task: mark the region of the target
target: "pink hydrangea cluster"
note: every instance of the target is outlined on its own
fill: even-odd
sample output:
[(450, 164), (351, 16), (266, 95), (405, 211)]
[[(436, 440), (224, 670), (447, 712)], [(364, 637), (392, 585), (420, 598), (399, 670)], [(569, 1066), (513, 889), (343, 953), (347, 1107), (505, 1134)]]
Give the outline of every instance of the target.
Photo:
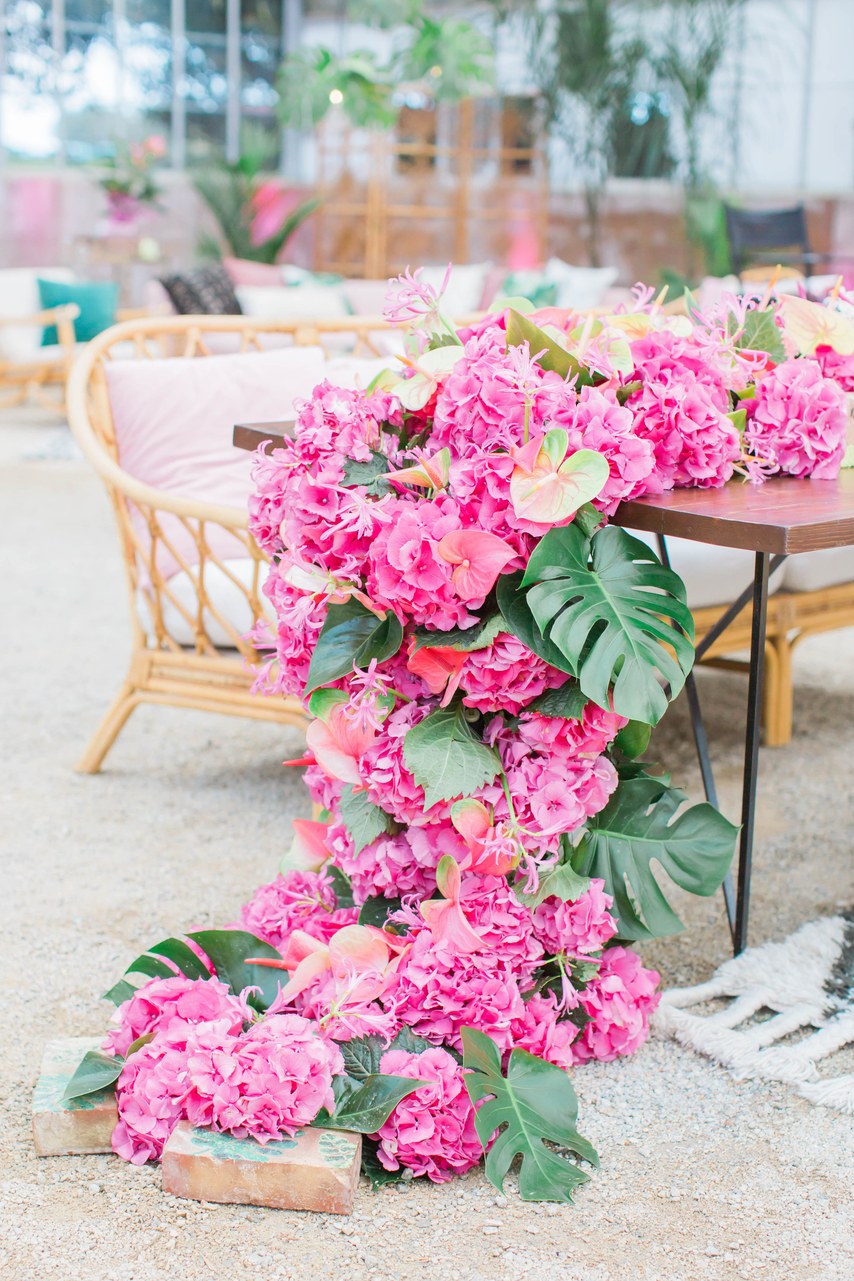
[(819, 480), (837, 476), (845, 452), (848, 415), (843, 392), (839, 386), (822, 375), (820, 366), (812, 360), (791, 359), (770, 370), (757, 381), (755, 397), (746, 402), (748, 417), (745, 439), (751, 453), (769, 473), (779, 472), (798, 477), (811, 476)]
[(118, 1121), (112, 1140), (113, 1150), (136, 1165), (158, 1157), (173, 1130), (180, 1120), (240, 1137), (251, 1136), (262, 1143), (288, 1135), (314, 1119), (322, 1108), (334, 1109), (332, 1078), (345, 1070), (339, 1047), (319, 1034), (314, 1023), (295, 1014), (272, 1015), (241, 1033), (227, 1018), (162, 1030), (126, 1060), (116, 1086)]
[(661, 999), (657, 989), (661, 977), (656, 971), (644, 968), (637, 953), (621, 946), (614, 946), (605, 951), (597, 974), (586, 986), (580, 996), (580, 1004), (589, 1019), (574, 1046), (574, 1061), (582, 1062), (592, 1059), (608, 1061), (620, 1056), (633, 1053), (647, 1037), (650, 1017)]
[(593, 877), (587, 890), (574, 902), (566, 902), (554, 896), (547, 897), (533, 912), (534, 931), (548, 953), (581, 956), (600, 951), (613, 938), (618, 928), (608, 909), (614, 904), (612, 896), (604, 892), (604, 881)]
[(246, 905), (242, 908), (238, 924), (243, 929), (263, 939), (275, 947), (281, 947), (296, 928), (319, 939), (328, 940), (337, 930), (355, 922), (358, 914), (354, 908), (339, 908), (329, 873), (305, 871), (293, 869), (280, 874), (271, 882), (259, 887)]
[(466, 1090), (462, 1070), (456, 1060), (446, 1051), (439, 1047), (415, 1053), (390, 1049), (380, 1059), (380, 1070), (385, 1074), (423, 1080), (427, 1083), (399, 1103), (374, 1137), (378, 1142), (377, 1155), (382, 1165), (389, 1170), (408, 1169), (416, 1176), (426, 1175), (432, 1182), (441, 1183), (474, 1167), (482, 1158), (482, 1147), (475, 1128), (475, 1112)]
[(170, 978), (150, 980), (118, 1007), (112, 1019), (113, 1027), (103, 1042), (103, 1048), (114, 1055), (123, 1056), (138, 1038), (154, 1033), (182, 1033), (196, 1024), (226, 1019), (230, 1029), (239, 1032), (247, 1015), (246, 1004), (217, 978), (193, 979), (177, 974)]

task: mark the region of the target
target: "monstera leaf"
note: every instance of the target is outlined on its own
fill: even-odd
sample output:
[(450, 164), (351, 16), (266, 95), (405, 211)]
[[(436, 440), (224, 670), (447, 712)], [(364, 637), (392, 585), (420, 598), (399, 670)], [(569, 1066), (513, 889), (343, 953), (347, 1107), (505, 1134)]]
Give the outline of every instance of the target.
[(667, 681), (673, 698), (681, 689), (693, 663), (693, 622), (680, 577), (662, 565), (650, 548), (613, 525), (602, 528), (589, 538), (572, 525), (549, 531), (533, 552), (521, 584), (527, 590), (526, 603), (542, 636), (565, 657), (583, 692), (599, 706), (654, 726), (666, 711), (668, 698), (659, 681), (659, 674)]
[[(574, 1190), (590, 1176), (546, 1145), (545, 1140), (567, 1148), (583, 1159), (598, 1166), (596, 1150), (576, 1132), (577, 1099), (568, 1073), (521, 1049), (512, 1050), (505, 1077), (501, 1070), (501, 1052), (490, 1038), (472, 1027), (462, 1028), (466, 1088), (473, 1103), (486, 1100), (476, 1113), (475, 1125), (486, 1155), (485, 1173), (500, 1193), (513, 1160), (520, 1155), (519, 1192), (524, 1201), (571, 1201)], [(499, 1133), (488, 1147), (495, 1131)]]
[[(277, 994), (280, 984), (279, 973), (273, 969), (248, 963), (253, 958), (280, 959), (280, 953), (267, 942), (245, 931), (225, 929), (200, 931), (188, 935), (210, 959), (217, 977), (237, 994), (247, 987), (256, 987), (261, 990), (248, 995), (249, 1004), (261, 1011), (265, 1010)], [(125, 972), (127, 976), (145, 978), (172, 978), (179, 972), (192, 979), (208, 979), (212, 974), (188, 944), (180, 938), (169, 938), (152, 946), (134, 960)], [(134, 995), (138, 985), (124, 978), (105, 993), (104, 998), (118, 1005)]]
[(588, 822), (588, 830), (571, 858), (574, 870), (582, 875), (603, 878), (606, 891), (614, 897), (613, 914), (618, 917), (619, 937), (630, 942), (671, 935), (685, 928), (666, 900), (649, 866), (654, 858), (678, 886), (699, 896), (710, 896), (721, 884), (733, 858), (738, 829), (708, 803), (696, 804), (675, 817), (686, 798), (684, 793), (648, 776), (641, 776), (622, 782), (606, 807)]

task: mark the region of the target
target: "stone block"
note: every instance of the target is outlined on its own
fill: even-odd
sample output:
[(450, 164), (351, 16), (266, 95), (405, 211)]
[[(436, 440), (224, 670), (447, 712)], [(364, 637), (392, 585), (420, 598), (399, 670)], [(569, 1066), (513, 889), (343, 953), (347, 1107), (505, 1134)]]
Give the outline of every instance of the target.
[(245, 1204), (346, 1215), (352, 1212), (361, 1162), (361, 1134), (307, 1127), (291, 1137), (262, 1144), (251, 1138), (239, 1139), (180, 1122), (168, 1141), (162, 1155), (162, 1189), (178, 1197), (230, 1204)]
[(98, 1038), (62, 1038), (49, 1042), (44, 1053), (40, 1075), (36, 1084), (33, 1099), (32, 1131), (35, 1150), (38, 1156), (97, 1154), (111, 1152), (111, 1136), (117, 1121), (117, 1113), (114, 1090), (111, 1088), (72, 1102), (63, 1102), (62, 1097), (67, 1085), (87, 1051), (99, 1048)]

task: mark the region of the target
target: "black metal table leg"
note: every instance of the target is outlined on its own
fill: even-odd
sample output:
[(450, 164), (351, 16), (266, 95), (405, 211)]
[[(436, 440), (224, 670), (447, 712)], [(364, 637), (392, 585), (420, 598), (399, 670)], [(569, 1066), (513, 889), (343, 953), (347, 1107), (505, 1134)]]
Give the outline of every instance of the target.
[[(750, 882), (755, 825), (755, 812), (764, 671), (768, 585), (770, 576), (785, 559), (785, 554), (771, 558), (767, 553), (756, 553), (754, 581), (722, 616), (695, 650), (698, 660), (752, 598), (753, 603), (751, 649), (742, 800), (742, 824), (740, 837), (737, 889), (731, 873), (727, 874), (722, 886), (735, 955), (744, 950), (747, 942)], [(705, 724), (693, 670), (686, 679), (685, 686), (692, 728), (705, 796), (711, 805), (719, 807)], [(665, 537), (658, 534), (659, 553), (663, 564), (671, 566)]]
[(733, 930), (734, 955), (738, 955), (747, 945), (753, 847), (755, 830), (755, 816), (762, 701), (765, 661), (765, 641), (770, 557), (767, 553), (757, 552), (755, 560), (751, 645), (742, 801), (742, 825), (740, 837), (735, 919)]

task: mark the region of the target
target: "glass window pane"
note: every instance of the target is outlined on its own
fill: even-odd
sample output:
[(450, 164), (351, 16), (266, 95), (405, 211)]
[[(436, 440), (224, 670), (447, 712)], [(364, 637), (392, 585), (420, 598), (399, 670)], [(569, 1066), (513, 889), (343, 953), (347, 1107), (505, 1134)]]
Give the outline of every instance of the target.
[(2, 145), (11, 157), (17, 159), (44, 159), (58, 154), (60, 111), (54, 93), (57, 67), (52, 47), (49, 20), (49, 0), (6, 0), (4, 11), (6, 54), (6, 74), (0, 86), (0, 122), (2, 126)]
[(226, 28), (226, 0), (186, 0), (185, 7), (185, 26), (187, 33), (204, 34), (218, 33), (224, 36)]

